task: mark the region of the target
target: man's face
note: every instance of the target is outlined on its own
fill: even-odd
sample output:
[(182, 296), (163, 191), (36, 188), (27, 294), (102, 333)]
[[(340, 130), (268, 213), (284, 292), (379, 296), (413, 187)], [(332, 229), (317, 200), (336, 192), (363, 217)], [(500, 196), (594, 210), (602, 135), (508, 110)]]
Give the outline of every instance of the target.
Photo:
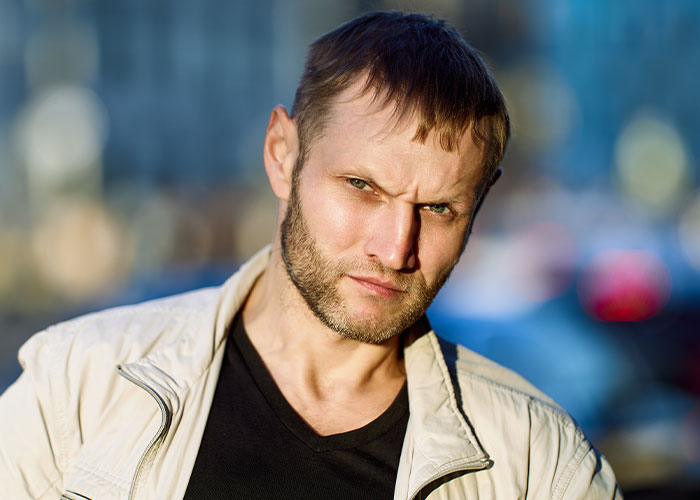
[(376, 110), (369, 95), (352, 98), (357, 89), (351, 88), (342, 95), (331, 111), (328, 123), (322, 135), (314, 140), (299, 176), (294, 179), (282, 230), (282, 255), (290, 278), (312, 311), (324, 324), (344, 337), (368, 343), (381, 343), (411, 326), (426, 310), (459, 259), (476, 203), (477, 188), (482, 177), (482, 153), (474, 144), (469, 130), (463, 137), (458, 151), (446, 152), (440, 147), (437, 136), (431, 134), (424, 145), (412, 139), (417, 122), (395, 124), (391, 108)]

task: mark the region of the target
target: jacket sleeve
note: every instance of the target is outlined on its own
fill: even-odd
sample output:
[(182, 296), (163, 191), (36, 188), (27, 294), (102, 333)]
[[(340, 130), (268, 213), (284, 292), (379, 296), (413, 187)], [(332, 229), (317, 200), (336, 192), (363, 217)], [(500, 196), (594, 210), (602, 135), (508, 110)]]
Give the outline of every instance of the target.
[(68, 457), (66, 440), (67, 426), (65, 415), (68, 410), (68, 401), (65, 395), (65, 345), (57, 353), (56, 333), (58, 329), (52, 327), (31, 337), (20, 349), (18, 359), (24, 371), (20, 376), (0, 397), (0, 482), (3, 498), (22, 499), (55, 499), (62, 495), (62, 471)]
[(58, 445), (46, 419), (50, 411), (39, 399), (35, 393), (29, 376), (25, 371), (0, 397), (0, 481), (4, 498), (27, 499), (56, 498), (60, 496), (60, 487), (61, 475), (56, 463), (56, 449)]
[(580, 446), (576, 455), (558, 482), (551, 498), (559, 500), (623, 500), (623, 495), (616, 481), (614, 473), (608, 461), (594, 448), (587, 441)]

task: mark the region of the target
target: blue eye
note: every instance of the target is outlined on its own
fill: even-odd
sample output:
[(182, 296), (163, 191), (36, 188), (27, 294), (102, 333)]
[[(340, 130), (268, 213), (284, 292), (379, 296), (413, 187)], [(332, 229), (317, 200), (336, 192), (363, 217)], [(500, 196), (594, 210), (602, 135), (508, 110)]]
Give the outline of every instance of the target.
[(352, 178), (347, 181), (354, 187), (360, 190), (364, 190), (370, 186), (364, 181), (360, 179)]

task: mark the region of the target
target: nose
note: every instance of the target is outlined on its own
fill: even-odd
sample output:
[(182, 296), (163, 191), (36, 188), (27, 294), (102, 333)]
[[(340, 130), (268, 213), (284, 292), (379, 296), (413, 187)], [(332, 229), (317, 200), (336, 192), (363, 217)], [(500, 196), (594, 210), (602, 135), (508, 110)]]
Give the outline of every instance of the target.
[(416, 245), (420, 221), (416, 214), (415, 205), (408, 203), (397, 205), (386, 205), (377, 213), (372, 225), (370, 234), (364, 249), (366, 255), (377, 259), (386, 267), (397, 271), (412, 269), (416, 264)]

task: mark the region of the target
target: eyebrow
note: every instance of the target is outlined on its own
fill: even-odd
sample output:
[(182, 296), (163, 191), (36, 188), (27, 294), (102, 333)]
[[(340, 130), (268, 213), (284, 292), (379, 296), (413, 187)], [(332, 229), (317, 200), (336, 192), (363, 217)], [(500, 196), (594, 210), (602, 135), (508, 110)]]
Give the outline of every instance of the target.
[[(460, 200), (456, 197), (445, 197), (431, 201), (415, 202), (414, 205), (421, 205), (425, 206), (434, 205), (447, 205), (454, 208), (455, 215), (465, 216), (469, 216), (469, 199)], [(369, 171), (368, 167), (361, 164), (354, 164), (353, 167), (357, 171), (350, 173), (340, 173), (335, 175), (345, 178), (359, 178), (369, 184), (377, 190), (392, 197), (396, 197), (387, 192), (374, 178)]]

